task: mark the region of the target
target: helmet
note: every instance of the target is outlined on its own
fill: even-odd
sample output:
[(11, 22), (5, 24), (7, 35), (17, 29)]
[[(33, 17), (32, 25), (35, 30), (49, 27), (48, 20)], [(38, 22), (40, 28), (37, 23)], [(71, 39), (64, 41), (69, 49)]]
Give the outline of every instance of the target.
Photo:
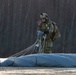
[(40, 16), (41, 19), (48, 19), (48, 15), (45, 13), (41, 13)]

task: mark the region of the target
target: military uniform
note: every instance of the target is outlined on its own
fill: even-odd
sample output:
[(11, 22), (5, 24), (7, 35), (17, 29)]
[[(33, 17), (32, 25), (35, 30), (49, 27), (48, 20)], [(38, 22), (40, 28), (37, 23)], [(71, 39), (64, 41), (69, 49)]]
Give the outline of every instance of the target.
[(48, 15), (45, 13), (41, 13), (40, 15), (41, 21), (38, 22), (38, 28), (37, 35), (39, 42), (41, 45), (40, 49), (41, 48), (42, 53), (48, 53), (52, 52), (51, 48), (52, 48), (54, 40), (60, 37), (60, 33), (57, 26), (55, 22), (51, 21), (48, 19)]
[(58, 29), (55, 22), (48, 20), (47, 21), (43, 23), (43, 22), (40, 21), (38, 24), (38, 37), (41, 42), (42, 49), (41, 47), (42, 51), (42, 53), (49, 53), (53, 51), (51, 50), (53, 45), (54, 40), (59, 37), (61, 36), (58, 34), (60, 32), (57, 32), (57, 34), (55, 33), (56, 31), (56, 29)]

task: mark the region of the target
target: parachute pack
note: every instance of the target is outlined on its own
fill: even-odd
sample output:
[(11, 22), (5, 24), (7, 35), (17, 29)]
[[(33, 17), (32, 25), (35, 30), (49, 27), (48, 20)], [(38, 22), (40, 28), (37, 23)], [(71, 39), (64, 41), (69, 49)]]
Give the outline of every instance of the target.
[(60, 37), (61, 37), (61, 35), (57, 26), (55, 22), (50, 23), (53, 25), (53, 29), (54, 28), (52, 33), (51, 34), (51, 40), (53, 41)]

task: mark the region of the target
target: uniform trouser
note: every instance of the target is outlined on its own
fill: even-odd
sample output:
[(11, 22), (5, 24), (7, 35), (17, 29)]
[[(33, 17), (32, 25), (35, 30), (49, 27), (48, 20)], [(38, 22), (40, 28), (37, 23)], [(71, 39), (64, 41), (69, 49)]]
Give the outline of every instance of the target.
[(42, 47), (42, 52), (45, 53), (51, 53), (52, 51), (52, 46), (53, 44), (51, 40), (47, 40), (43, 41), (42, 39), (41, 43)]
[(46, 38), (46, 40), (44, 42), (43, 35), (44, 33), (42, 31), (38, 31), (37, 36), (40, 41), (41, 39), (41, 50), (42, 48), (41, 52), (44, 53), (48, 53), (52, 52), (52, 48), (53, 42), (52, 43), (51, 39), (47, 39), (50, 37)]

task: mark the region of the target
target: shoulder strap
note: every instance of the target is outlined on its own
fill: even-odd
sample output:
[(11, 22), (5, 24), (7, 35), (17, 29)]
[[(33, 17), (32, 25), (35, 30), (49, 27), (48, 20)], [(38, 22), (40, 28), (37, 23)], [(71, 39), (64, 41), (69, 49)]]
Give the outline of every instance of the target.
[(52, 21), (51, 21), (54, 29), (52, 30), (55, 32), (56, 32), (55, 27), (56, 29), (56, 23)]

